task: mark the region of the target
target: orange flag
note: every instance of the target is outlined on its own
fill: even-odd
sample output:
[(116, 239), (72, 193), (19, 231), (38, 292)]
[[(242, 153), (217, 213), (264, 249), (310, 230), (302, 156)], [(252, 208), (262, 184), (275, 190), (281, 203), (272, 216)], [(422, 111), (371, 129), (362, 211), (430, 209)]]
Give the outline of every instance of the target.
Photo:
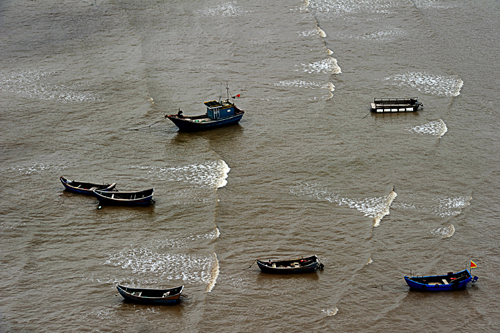
[(471, 270), (473, 268), (477, 268), (477, 266), (471, 259)]

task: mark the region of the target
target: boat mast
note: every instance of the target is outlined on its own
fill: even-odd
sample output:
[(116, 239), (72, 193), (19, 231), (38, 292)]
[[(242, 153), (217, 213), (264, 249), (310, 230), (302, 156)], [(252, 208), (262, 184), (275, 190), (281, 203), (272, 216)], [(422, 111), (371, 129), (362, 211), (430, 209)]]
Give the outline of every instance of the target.
[(226, 85), (227, 95), (227, 101), (229, 104), (229, 92), (228, 81), (226, 81)]
[(220, 84), (220, 91), (219, 104), (221, 104), (222, 98), (222, 81)]

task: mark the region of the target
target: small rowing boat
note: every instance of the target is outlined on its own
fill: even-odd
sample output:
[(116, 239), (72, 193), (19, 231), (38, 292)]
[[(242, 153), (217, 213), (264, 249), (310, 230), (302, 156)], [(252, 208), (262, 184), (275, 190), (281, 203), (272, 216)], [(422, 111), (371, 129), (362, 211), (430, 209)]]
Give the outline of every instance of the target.
[(461, 289), (465, 288), (469, 282), (475, 283), (478, 279), (477, 276), (472, 277), (468, 269), (464, 270), (456, 273), (450, 272), (445, 275), (417, 276), (410, 277), (408, 276), (404, 276), (405, 281), (411, 289), (415, 289), (429, 291), (447, 291)]
[(152, 199), (154, 192), (154, 188), (140, 191), (110, 191), (94, 190), (94, 194), (102, 205), (148, 205), (152, 203)]
[(117, 183), (105, 184), (99, 184), (87, 182), (82, 182), (73, 180), (69, 180), (61, 175), (60, 180), (61, 182), (67, 190), (76, 193), (83, 194), (92, 195), (94, 190), (109, 191), (113, 190)]
[(313, 272), (317, 270), (322, 270), (325, 266), (319, 261), (318, 256), (314, 255), (309, 257), (303, 257), (294, 259), (280, 260), (258, 260), (256, 261), (258, 265), (262, 272), (269, 273), (287, 274), (294, 273), (304, 273)]
[(156, 289), (138, 288), (134, 288), (118, 285), (117, 288), (118, 291), (124, 298), (127, 301), (138, 303), (153, 304), (176, 304), (180, 302), (180, 297), (182, 293), (184, 285), (178, 287), (167, 289)]

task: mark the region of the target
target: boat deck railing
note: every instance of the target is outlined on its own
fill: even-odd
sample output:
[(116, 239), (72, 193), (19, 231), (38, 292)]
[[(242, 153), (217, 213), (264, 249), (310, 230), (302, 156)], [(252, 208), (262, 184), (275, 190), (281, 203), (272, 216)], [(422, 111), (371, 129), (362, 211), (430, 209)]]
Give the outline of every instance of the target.
[(394, 104), (413, 104), (419, 101), (417, 97), (412, 97), (410, 98), (374, 98), (374, 103), (379, 104), (385, 104), (389, 103)]

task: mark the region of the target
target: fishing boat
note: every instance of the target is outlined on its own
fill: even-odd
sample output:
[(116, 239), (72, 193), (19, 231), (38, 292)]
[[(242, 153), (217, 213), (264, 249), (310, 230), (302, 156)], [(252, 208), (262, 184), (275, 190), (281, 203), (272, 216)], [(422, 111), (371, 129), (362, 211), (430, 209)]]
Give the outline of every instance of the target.
[(224, 126), (237, 124), (242, 118), (244, 114), (244, 111), (238, 108), (234, 103), (234, 99), (241, 96), (239, 94), (232, 97), (233, 102), (230, 101), (229, 94), (229, 89), (226, 85), (227, 95), (227, 100), (223, 101), (221, 96), (218, 100), (213, 100), (205, 102), (204, 103), (207, 109), (205, 114), (193, 116), (185, 116), (180, 108), (177, 114), (165, 115), (165, 117), (169, 119), (182, 131), (197, 131), (211, 129)]
[(64, 186), (67, 190), (76, 193), (83, 194), (92, 195), (94, 190), (109, 191), (114, 190), (116, 183), (106, 184), (99, 184), (86, 182), (82, 182), (73, 180), (69, 180), (61, 175), (60, 180)]
[(371, 111), (379, 113), (400, 112), (411, 112), (416, 111), (420, 108), (423, 107), (423, 103), (419, 102), (417, 97), (413, 97), (409, 98), (375, 98), (373, 103), (371, 103)]
[(415, 289), (429, 291), (447, 291), (461, 289), (465, 288), (469, 282), (475, 283), (479, 277), (475, 276), (473, 278), (468, 269), (464, 270), (456, 273), (450, 272), (445, 275), (419, 276), (415, 276), (411, 277), (407, 276), (404, 276), (405, 281), (411, 289)]
[(292, 273), (304, 273), (313, 272), (317, 270), (322, 270), (324, 266), (319, 260), (317, 256), (314, 255), (309, 257), (303, 257), (294, 259), (280, 260), (256, 260), (257, 264), (262, 272), (269, 273), (287, 274)]
[(102, 205), (148, 205), (152, 203), (152, 199), (154, 191), (154, 188), (140, 191), (110, 191), (94, 190), (94, 194)]
[(182, 293), (184, 287), (183, 285), (178, 287), (167, 289), (156, 289), (138, 288), (134, 288), (118, 285), (117, 288), (118, 291), (124, 298), (127, 301), (138, 303), (153, 304), (176, 304), (180, 302), (180, 297)]

